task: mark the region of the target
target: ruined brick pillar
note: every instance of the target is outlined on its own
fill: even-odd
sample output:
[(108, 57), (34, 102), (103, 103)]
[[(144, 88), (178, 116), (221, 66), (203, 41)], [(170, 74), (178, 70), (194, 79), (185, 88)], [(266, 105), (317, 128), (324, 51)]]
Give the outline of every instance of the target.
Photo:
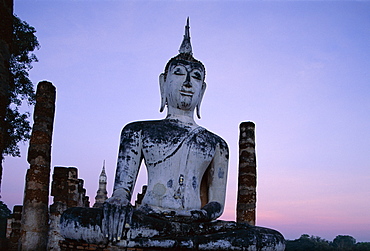
[(34, 122), (28, 152), (28, 160), (30, 167), (27, 171), (26, 178), (22, 217), (20, 246), (20, 250), (46, 250), (48, 234), (48, 205), (50, 174), (51, 148), (55, 107), (56, 91), (54, 86), (50, 82), (45, 81), (38, 83), (36, 95), (36, 103), (34, 111)]
[(7, 237), (9, 240), (8, 251), (17, 251), (18, 249), (18, 241), (20, 237), (21, 222), (22, 214), (22, 210), (23, 206), (19, 205), (15, 205), (13, 208), (13, 213), (12, 218), (8, 219), (8, 222), (9, 228), (7, 232)]
[(59, 242), (65, 240), (60, 234), (60, 220), (61, 216), (65, 210), (71, 207), (89, 207), (89, 198), (86, 194), (86, 191), (83, 187), (83, 180), (78, 178), (78, 169), (75, 167), (60, 167), (56, 166), (54, 169), (52, 185), (51, 190), (51, 194), (53, 197), (53, 203), (50, 207), (50, 218), (49, 222), (50, 224), (48, 242), (47, 250), (51, 250), (60, 251)]
[(256, 187), (257, 181), (256, 166), (255, 139), (255, 124), (252, 122), (243, 122), (240, 124), (239, 147), (239, 166), (238, 187), (237, 210), (237, 222), (243, 223), (247, 223), (251, 225), (255, 225), (256, 219)]

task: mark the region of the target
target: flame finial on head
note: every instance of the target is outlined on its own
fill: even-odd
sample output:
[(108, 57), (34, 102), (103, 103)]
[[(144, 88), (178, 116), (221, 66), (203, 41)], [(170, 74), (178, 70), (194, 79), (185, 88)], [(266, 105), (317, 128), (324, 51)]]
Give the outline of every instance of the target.
[(187, 19), (187, 23), (185, 27), (185, 32), (183, 40), (179, 50), (179, 53), (182, 54), (182, 53), (192, 55), (192, 48), (190, 40), (190, 35), (189, 16)]
[(194, 58), (193, 55), (192, 48), (190, 40), (190, 33), (189, 18), (188, 16), (187, 21), (185, 28), (185, 32), (183, 40), (179, 49), (179, 54), (172, 58), (168, 61), (165, 67), (164, 75), (164, 80), (166, 80), (166, 78), (169, 68), (171, 64), (172, 63), (177, 60), (184, 60), (186, 61), (199, 63), (203, 69), (205, 75), (205, 68), (202, 62)]

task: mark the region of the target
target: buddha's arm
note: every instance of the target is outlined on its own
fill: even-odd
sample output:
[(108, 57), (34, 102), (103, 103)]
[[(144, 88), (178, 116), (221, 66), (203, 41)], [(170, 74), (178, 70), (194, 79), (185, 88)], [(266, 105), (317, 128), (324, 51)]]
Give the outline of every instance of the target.
[(105, 234), (109, 241), (119, 241), (122, 237), (124, 227), (131, 222), (132, 208), (131, 203), (130, 205), (131, 196), (136, 180), (140, 165), (141, 159), (141, 148), (140, 131), (134, 130), (128, 124), (122, 131), (119, 150), (116, 173), (113, 195), (104, 203), (103, 210), (104, 217), (102, 221), (103, 233)]
[(226, 193), (226, 189), (228, 169), (228, 163), (229, 153), (227, 144), (222, 140), (217, 146), (214, 157), (210, 165), (210, 169), (208, 173), (208, 202), (202, 209), (206, 210), (208, 215), (211, 219), (215, 219), (222, 215), (224, 207)]
[(208, 198), (208, 203), (199, 210), (193, 210), (191, 211), (193, 219), (200, 221), (208, 221), (216, 219), (223, 213), (224, 206), (226, 193), (226, 189), (228, 168), (228, 159), (229, 155), (228, 148), (227, 144), (222, 139), (217, 146), (214, 157), (211, 163), (207, 172)]
[(119, 149), (116, 172), (115, 181), (113, 192), (113, 196), (120, 196), (124, 195), (130, 202), (132, 194), (136, 181), (142, 158), (141, 148), (142, 146), (140, 138), (140, 131), (133, 130), (127, 125), (122, 131)]

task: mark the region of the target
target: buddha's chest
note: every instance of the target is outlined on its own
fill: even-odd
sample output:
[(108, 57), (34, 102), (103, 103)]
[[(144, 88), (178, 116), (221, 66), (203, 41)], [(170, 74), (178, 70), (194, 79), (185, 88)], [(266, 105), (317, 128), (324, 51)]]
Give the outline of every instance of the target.
[(189, 165), (196, 166), (202, 166), (211, 161), (215, 153), (216, 145), (213, 140), (209, 140), (205, 134), (199, 133), (192, 133), (182, 134), (170, 133), (165, 136), (157, 137), (152, 135), (149, 137), (144, 136), (142, 139), (142, 151), (146, 165), (156, 167), (154, 166), (160, 165), (163, 167), (172, 167), (176, 166), (184, 168)]

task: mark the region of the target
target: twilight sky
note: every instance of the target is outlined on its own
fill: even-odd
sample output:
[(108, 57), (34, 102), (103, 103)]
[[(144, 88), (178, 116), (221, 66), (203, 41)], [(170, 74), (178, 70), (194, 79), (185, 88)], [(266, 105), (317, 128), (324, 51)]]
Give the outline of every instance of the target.
[[(79, 177), (83, 179), (92, 206), (98, 185), (98, 177), (105, 159), (108, 178), (108, 194), (112, 193), (120, 131), (130, 121), (164, 118), (165, 114), (159, 113), (160, 100), (158, 78), (168, 60), (177, 54), (183, 35), (186, 17), (190, 16), (190, 29), (194, 56), (205, 64), (207, 88), (201, 110), (202, 118), (198, 123), (221, 136), (228, 142), (231, 151), (226, 207), (222, 219), (235, 220), (239, 122), (251, 120), (256, 123), (258, 183), (257, 225), (277, 229), (288, 239), (295, 239), (305, 233), (331, 240), (337, 235), (351, 235), (358, 241), (370, 241), (370, 1), (364, 1), (112, 1), (47, 1), (15, 0), (15, 14), (36, 28), (41, 48), (35, 53), (39, 59), (30, 73), (31, 80), (36, 83), (42, 80), (50, 80), (57, 87), (57, 105), (53, 139), (52, 166), (76, 166), (79, 170)], [(22, 204), (25, 173), (29, 165), (26, 160), (27, 144), (22, 149), (22, 158), (5, 158), (1, 199), (12, 209), (13, 205)], [(138, 191), (145, 182), (144, 167), (137, 184)]]

